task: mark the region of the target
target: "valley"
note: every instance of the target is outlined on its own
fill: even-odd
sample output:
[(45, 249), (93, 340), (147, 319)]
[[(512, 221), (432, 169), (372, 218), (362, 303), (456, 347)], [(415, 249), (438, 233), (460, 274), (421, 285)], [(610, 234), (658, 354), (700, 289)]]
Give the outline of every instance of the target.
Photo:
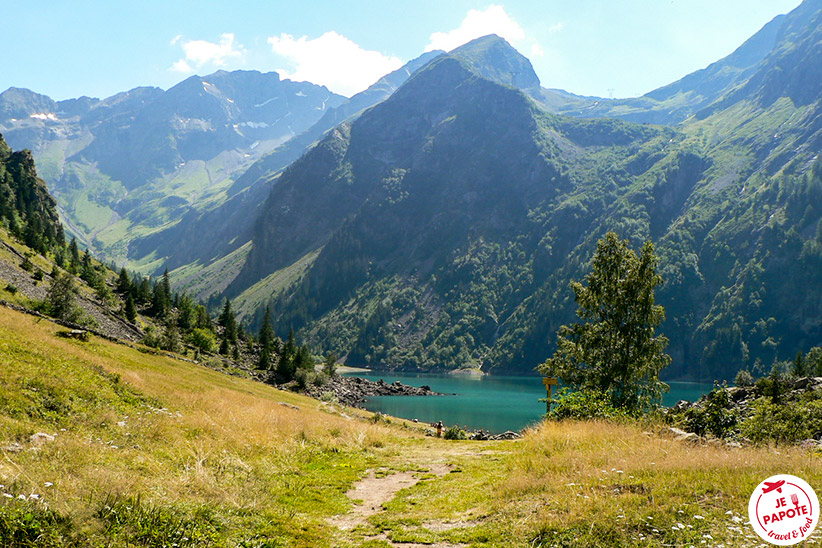
[[(670, 3), (578, 6), (573, 3), (499, 5), (367, 3), (313, 6), (262, 3), (217, 9), (207, 3), (5, 6), (9, 78), (20, 79), (0, 94), (0, 548), (432, 548), (742, 546), (761, 545), (751, 502), (774, 475), (793, 474), (818, 490), (822, 478), (822, 0), (774, 0), (765, 7)], [(585, 59), (607, 99), (561, 89)], [(614, 96), (615, 84), (639, 89), (653, 72), (691, 67), (639, 96)], [(107, 95), (76, 97), (77, 81)], [(689, 63), (704, 48), (713, 62)], [(56, 98), (22, 87), (41, 83)], [(815, 529), (804, 544), (822, 542)]]

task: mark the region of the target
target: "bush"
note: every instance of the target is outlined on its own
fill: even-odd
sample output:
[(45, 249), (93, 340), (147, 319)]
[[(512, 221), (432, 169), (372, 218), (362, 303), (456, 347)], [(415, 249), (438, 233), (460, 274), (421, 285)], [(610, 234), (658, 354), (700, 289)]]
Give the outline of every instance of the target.
[(8, 284), (5, 289), (11, 294), (14, 295), (19, 291), (17, 287), (16, 286), (12, 284)]
[(734, 384), (739, 387), (748, 387), (753, 386), (755, 381), (753, 375), (747, 370), (743, 369), (738, 371), (734, 381)]
[(740, 429), (743, 436), (757, 443), (770, 441), (785, 442), (797, 442), (818, 437), (822, 431), (822, 400), (815, 400), (795, 403), (791, 405), (782, 405), (775, 403), (767, 397), (760, 397), (751, 404), (752, 413), (742, 424)]
[(738, 423), (738, 418), (731, 405), (728, 390), (720, 387), (715, 389), (707, 395), (705, 405), (701, 407), (691, 407), (686, 411), (684, 420), (686, 429), (701, 436), (710, 434), (718, 438), (723, 438), (735, 433), (735, 429)]
[(189, 336), (189, 342), (196, 348), (203, 352), (212, 353), (216, 347), (216, 338), (212, 331), (204, 328), (195, 328)]
[(443, 438), (449, 440), (466, 440), (468, 437), (467, 432), (456, 425), (449, 427), (445, 429), (443, 434)]
[(609, 395), (593, 390), (586, 390), (572, 391), (568, 388), (563, 388), (557, 393), (557, 397), (551, 399), (552, 407), (548, 417), (556, 420), (573, 419), (585, 420), (590, 419), (615, 419), (628, 417), (629, 413), (625, 409), (613, 407)]

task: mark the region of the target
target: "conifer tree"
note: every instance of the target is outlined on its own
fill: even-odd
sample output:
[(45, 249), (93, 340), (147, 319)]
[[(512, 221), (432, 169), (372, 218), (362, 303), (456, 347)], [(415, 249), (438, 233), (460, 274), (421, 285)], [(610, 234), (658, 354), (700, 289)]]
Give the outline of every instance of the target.
[(282, 351), (277, 362), (276, 373), (281, 382), (287, 382), (294, 379), (296, 371), (296, 359), (297, 349), (295, 341), (293, 329), (291, 329), (287, 339), (282, 348)]
[(232, 310), (230, 300), (226, 299), (224, 305), (223, 309), (218, 319), (218, 324), (223, 327), (223, 331), (221, 340), (220, 353), (224, 355), (228, 355), (231, 346), (237, 344), (237, 329), (236, 318)]
[(131, 294), (126, 295), (125, 314), (126, 318), (129, 322), (134, 323), (137, 318), (137, 314), (135, 305), (134, 300)]
[(271, 353), (273, 344), (274, 336), (273, 328), (271, 327), (269, 306), (266, 306), (262, 325), (258, 336), (261, 349), (257, 368), (263, 370), (267, 370), (271, 368)]
[(69, 250), (70, 256), (69, 255), (70, 262), (70, 266), (73, 272), (77, 272), (80, 266), (79, 250), (77, 245), (76, 238), (73, 237), (69, 246)]
[(117, 292), (123, 295), (131, 291), (131, 280), (124, 266), (120, 271), (118, 279), (116, 288)]

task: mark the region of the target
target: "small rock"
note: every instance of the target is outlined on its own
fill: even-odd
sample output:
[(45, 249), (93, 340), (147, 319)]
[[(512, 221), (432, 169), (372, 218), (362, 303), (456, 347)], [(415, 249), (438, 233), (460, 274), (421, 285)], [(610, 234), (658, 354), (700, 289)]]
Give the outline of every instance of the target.
[(55, 442), (56, 436), (45, 433), (39, 432), (34, 434), (30, 438), (30, 442), (34, 445), (39, 447), (46, 443)]

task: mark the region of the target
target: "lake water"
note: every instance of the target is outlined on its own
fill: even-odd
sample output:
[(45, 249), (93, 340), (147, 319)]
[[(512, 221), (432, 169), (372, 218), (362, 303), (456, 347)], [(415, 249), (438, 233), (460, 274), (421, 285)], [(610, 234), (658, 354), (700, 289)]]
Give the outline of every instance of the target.
[[(429, 385), (434, 391), (446, 394), (457, 394), (452, 396), (385, 396), (369, 398), (363, 405), (368, 410), (427, 423), (432, 423), (442, 420), (445, 425), (460, 425), (475, 429), (483, 429), (496, 433), (512, 430), (517, 431), (540, 420), (546, 409), (545, 403), (538, 400), (547, 396), (540, 377), (487, 376), (477, 377), (424, 374), (408, 374), (384, 372), (351, 373), (375, 382), (382, 378), (387, 384), (397, 381), (414, 386)], [(682, 399), (693, 401), (712, 389), (712, 384), (671, 382), (671, 389), (663, 398), (663, 404), (669, 406)]]

